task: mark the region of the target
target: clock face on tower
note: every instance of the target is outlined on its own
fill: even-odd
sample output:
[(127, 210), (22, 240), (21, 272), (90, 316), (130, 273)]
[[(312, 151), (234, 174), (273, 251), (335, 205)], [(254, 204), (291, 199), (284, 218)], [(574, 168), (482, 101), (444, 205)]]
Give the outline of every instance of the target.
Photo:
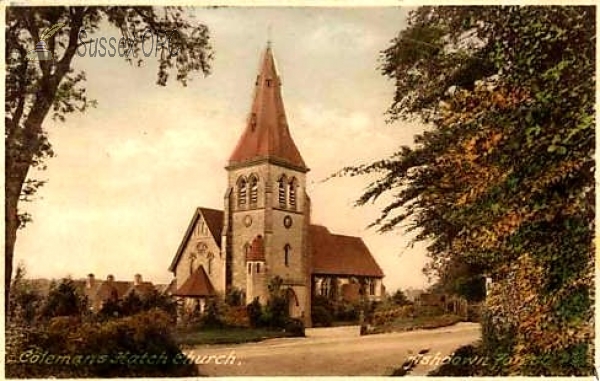
[(283, 222), (284, 227), (289, 229), (292, 225), (292, 220), (291, 216), (288, 215), (284, 217)]
[(252, 223), (252, 217), (250, 215), (246, 215), (243, 220), (244, 225), (247, 227), (249, 227)]

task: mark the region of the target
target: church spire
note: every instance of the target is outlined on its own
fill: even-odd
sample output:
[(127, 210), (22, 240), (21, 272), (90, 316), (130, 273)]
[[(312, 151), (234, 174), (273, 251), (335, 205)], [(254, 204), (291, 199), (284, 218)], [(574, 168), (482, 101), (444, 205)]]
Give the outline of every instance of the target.
[(256, 80), (255, 86), (254, 97), (246, 128), (228, 161), (231, 166), (262, 159), (272, 160), (280, 164), (286, 164), (304, 172), (308, 170), (292, 138), (289, 130), (280, 88), (281, 82), (273, 55), (270, 41), (269, 41), (262, 60), (259, 74)]

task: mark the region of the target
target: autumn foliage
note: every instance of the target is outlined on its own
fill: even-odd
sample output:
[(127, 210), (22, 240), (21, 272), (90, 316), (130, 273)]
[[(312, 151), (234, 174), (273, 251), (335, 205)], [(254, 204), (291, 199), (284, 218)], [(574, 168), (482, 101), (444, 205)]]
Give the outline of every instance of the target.
[(417, 118), (428, 123), (429, 129), (416, 137), (414, 147), (401, 147), (395, 155), (370, 164), (342, 170), (341, 175), (380, 174), (357, 202), (360, 206), (390, 192), (395, 196), (374, 223), (382, 232), (404, 227), (417, 232), (416, 240), (429, 241), (430, 271), (443, 277), (459, 264), (465, 264), (477, 275), (489, 275), (494, 281), (484, 323), (484, 351), (493, 356), (501, 352), (511, 357), (511, 361), (483, 371), (488, 375), (590, 375), (593, 369), (594, 228), (595, 62), (595, 10), (591, 7), (422, 7), (411, 13), (408, 26), (382, 54), (382, 73), (395, 81), (396, 94), (389, 112), (391, 122)]

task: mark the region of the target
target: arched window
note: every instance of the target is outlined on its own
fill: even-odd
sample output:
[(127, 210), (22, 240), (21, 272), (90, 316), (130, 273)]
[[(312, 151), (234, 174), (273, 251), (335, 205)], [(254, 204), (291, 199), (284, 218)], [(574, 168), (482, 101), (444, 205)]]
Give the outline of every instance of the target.
[(288, 244), (287, 243), (284, 247), (284, 263), (286, 267), (289, 267), (290, 261), (291, 250), (291, 246)]
[(250, 179), (249, 181), (250, 187), (250, 205), (255, 206), (257, 206), (256, 205), (258, 201), (258, 181), (257, 177), (253, 175)]
[(248, 266), (248, 274), (251, 274), (252, 270), (252, 264), (253, 263), (249, 262), (247, 268)]
[(237, 183), (238, 189), (238, 206), (242, 207), (246, 205), (247, 199), (247, 183), (246, 179), (242, 177), (238, 181), (238, 185)]
[(289, 203), (290, 208), (295, 209), (297, 204), (296, 201), (296, 194), (297, 182), (295, 178), (292, 178), (292, 179), (289, 183), (288, 189)]
[(256, 272), (259, 273), (260, 273), (261, 270), (260, 263), (256, 263)]
[(208, 256), (207, 266), (208, 268), (208, 274), (210, 275), (212, 274), (213, 266), (214, 255), (211, 253), (209, 253)]
[(195, 261), (197, 257), (197, 254), (194, 252), (190, 252), (189, 257), (190, 259), (189, 264), (190, 268), (189, 269), (190, 275), (193, 273), (195, 265)]
[(243, 247), (243, 251), (246, 258), (250, 255), (250, 253), (251, 245), (249, 243), (245, 243)]
[(285, 175), (282, 175), (278, 181), (278, 198), (280, 207), (285, 208), (286, 206), (286, 180)]

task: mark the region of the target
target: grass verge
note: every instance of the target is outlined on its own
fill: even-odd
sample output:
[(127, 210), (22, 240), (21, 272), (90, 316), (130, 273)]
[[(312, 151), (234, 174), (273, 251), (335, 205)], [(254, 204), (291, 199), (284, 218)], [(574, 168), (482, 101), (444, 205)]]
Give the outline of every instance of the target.
[(385, 323), (381, 325), (372, 327), (367, 333), (372, 334), (394, 332), (402, 332), (420, 329), (434, 329), (453, 325), (464, 320), (464, 319), (456, 315), (448, 314), (436, 316), (406, 317), (402, 317)]
[(194, 329), (185, 329), (177, 330), (175, 334), (176, 342), (183, 347), (188, 347), (202, 345), (225, 344), (236, 344), (261, 341), (267, 339), (285, 337), (291, 337), (292, 335), (281, 330), (273, 330), (261, 328), (254, 329), (250, 328), (198, 328)]

